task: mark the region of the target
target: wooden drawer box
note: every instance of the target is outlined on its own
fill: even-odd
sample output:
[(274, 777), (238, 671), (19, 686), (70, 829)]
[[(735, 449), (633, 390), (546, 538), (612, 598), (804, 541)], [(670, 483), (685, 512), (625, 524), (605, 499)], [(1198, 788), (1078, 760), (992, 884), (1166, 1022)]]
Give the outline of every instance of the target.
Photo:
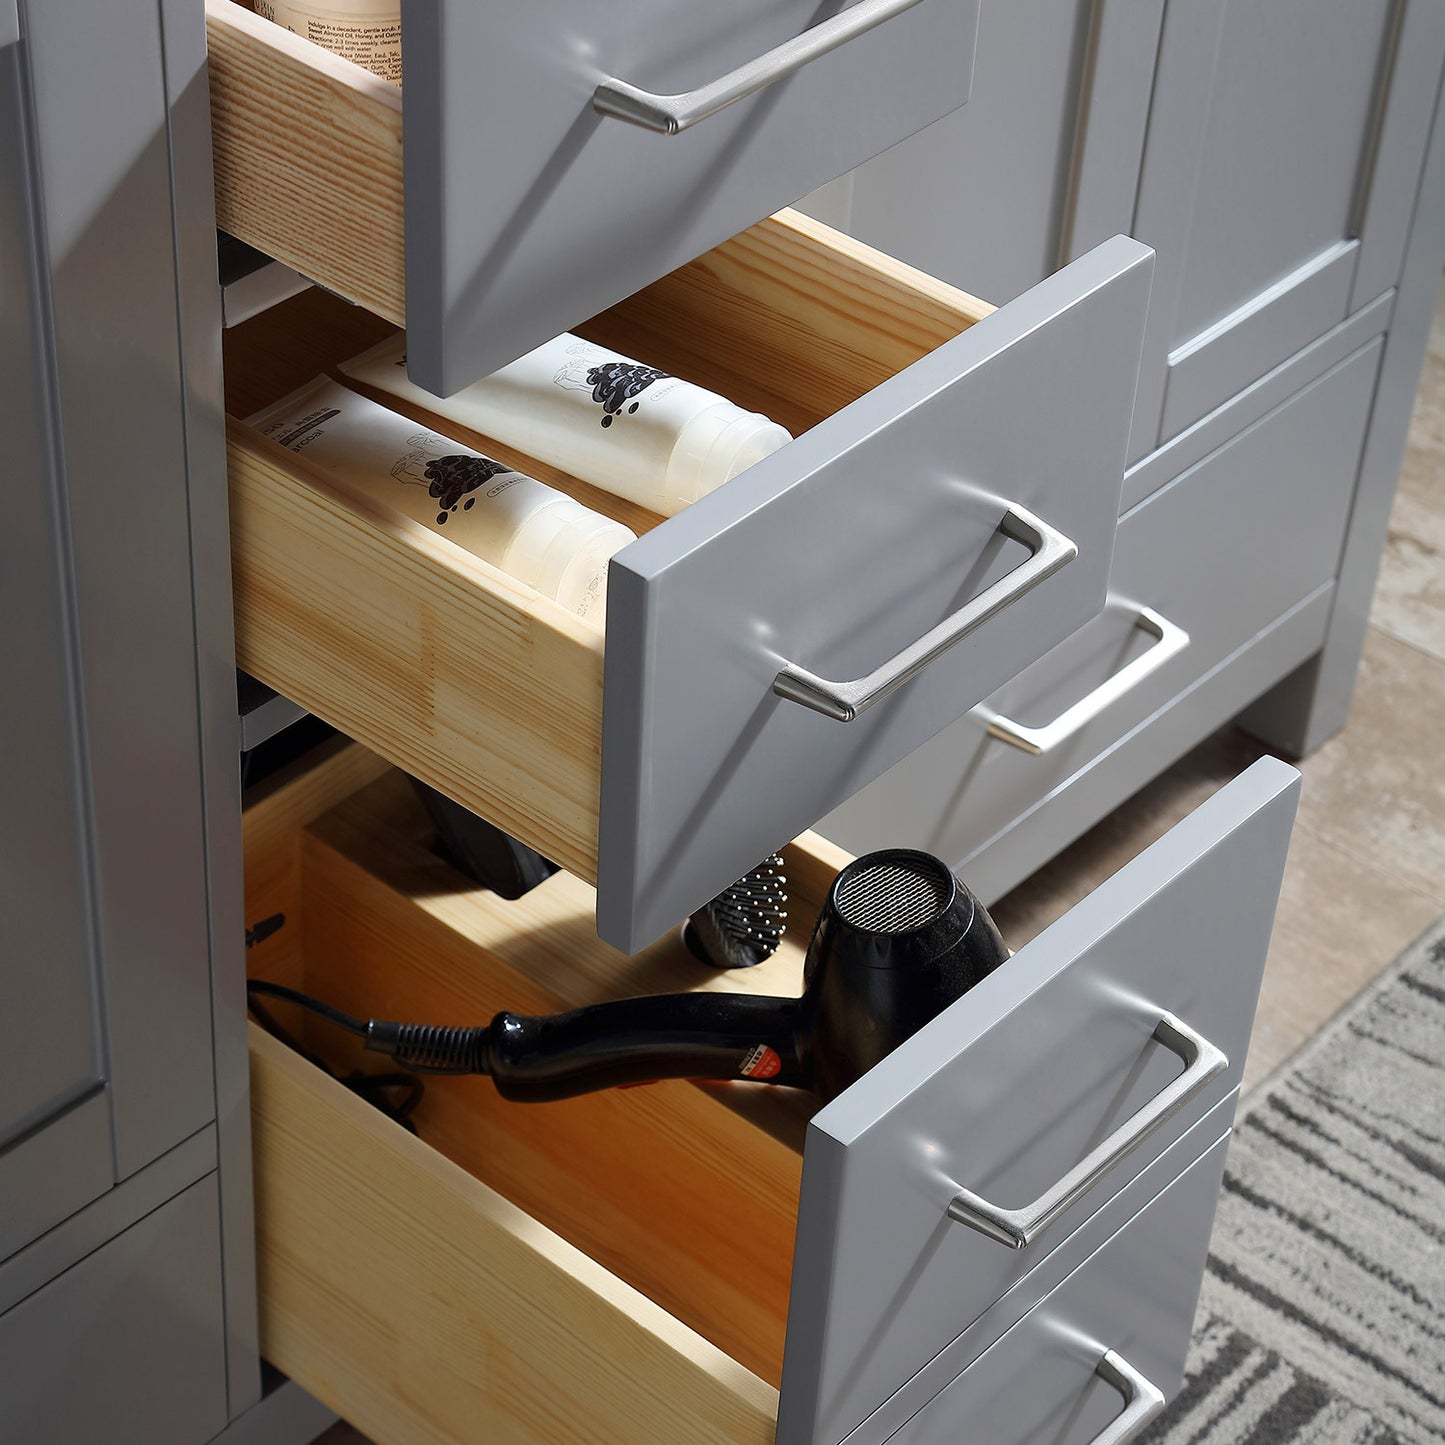
[[(1177, 1003), (1204, 1033), (1218, 1027), (1203, 996), (1249, 994), (1265, 953), (1298, 786), (1294, 770), (1266, 761), (1236, 781), (809, 1121), (805, 1099), (750, 1086), (671, 1082), (540, 1106), (506, 1105), (484, 1080), (433, 1080), (415, 1139), (262, 1034), (252, 1040), (264, 1354), (379, 1440), (560, 1439), (836, 1442), (861, 1425), (935, 1359), (966, 1335), (975, 1357), (1215, 1139), (1231, 1086), (1224, 1073), (1190, 1079), (1155, 1027)], [(251, 953), (256, 974), (297, 984), (354, 1013), (437, 1022), (480, 1022), (501, 1006), (537, 1012), (605, 997), (692, 987), (795, 993), (808, 922), (842, 854), (807, 838), (790, 855), (794, 914), (785, 948), (759, 970), (713, 978), (671, 940), (625, 959), (591, 937), (590, 889), (561, 873), (514, 904), (469, 887), (436, 856), (403, 784), (350, 752), (247, 810), (248, 918), (284, 910), (288, 925)], [(1015, 1205), (1069, 1186), (1055, 1220), (1017, 1251), (947, 1216), (960, 1191)], [(1190, 1085), (1166, 1116), (1160, 1101)], [(320, 1025), (309, 1043), (331, 1048)]]
[[(1114, 239), (997, 311), (801, 216), (768, 219), (587, 325), (587, 335), (776, 417), (798, 439), (664, 523), (481, 438), (481, 448), (564, 487), (646, 533), (611, 563), (606, 636), (429, 529), (377, 511), (292, 454), (235, 421), (229, 427), (238, 660), (247, 671), (598, 886), (598, 932), (629, 952), (648, 943), (1074, 630), (1104, 601), (1152, 254), (1125, 238)], [(357, 349), (372, 320), (352, 307), (294, 300), (227, 334), (229, 410), (241, 417)], [(779, 692), (781, 676), (800, 672), (882, 697), (833, 716)], [(1018, 507), (1046, 524), (1030, 546), (1007, 532)], [(892, 681), (923, 651), (928, 665), (895, 691)]]
[[(342, 295), (408, 328), (412, 379), (446, 396), (604, 308), (962, 105), (971, 86), (979, 0), (867, 0), (819, 8), (810, 0), (742, 0), (721, 11), (697, 0), (660, 7), (645, 0), (614, 0), (603, 10), (558, 3), (479, 4), (474, 0), (409, 0), (403, 5), (404, 91), (226, 0), (207, 0), (218, 225)], [(671, 136), (652, 132), (594, 104), (600, 85), (686, 93), (805, 35), (804, 48), (857, 31), (789, 74)], [(686, 94), (658, 96), (688, 110)]]

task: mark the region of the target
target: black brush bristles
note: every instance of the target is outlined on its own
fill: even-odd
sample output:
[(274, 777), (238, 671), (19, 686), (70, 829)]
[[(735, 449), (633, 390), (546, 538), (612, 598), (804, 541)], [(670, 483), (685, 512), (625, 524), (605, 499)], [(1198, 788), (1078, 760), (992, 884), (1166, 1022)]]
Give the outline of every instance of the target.
[(786, 930), (786, 879), (781, 855), (773, 854), (691, 916), (683, 928), (684, 941), (694, 955), (714, 968), (741, 968), (759, 965), (775, 952)]

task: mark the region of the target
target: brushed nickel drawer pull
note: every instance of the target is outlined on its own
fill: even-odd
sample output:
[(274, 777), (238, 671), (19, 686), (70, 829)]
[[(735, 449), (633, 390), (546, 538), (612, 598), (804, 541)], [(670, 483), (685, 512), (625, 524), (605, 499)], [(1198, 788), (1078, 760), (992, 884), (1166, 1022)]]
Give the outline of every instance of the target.
[(985, 723), (991, 736), (1035, 755), (1048, 753), (1078, 733), (1113, 704), (1145, 680), (1189, 645), (1189, 634), (1151, 608), (1142, 607), (1137, 610), (1133, 626), (1157, 638), (1156, 643), (1050, 722), (1037, 727), (1029, 727), (981, 705), (974, 710), (976, 716)]
[(1163, 1014), (1151, 1037), (1181, 1058), (1186, 1069), (1095, 1148), (1082, 1161), (1033, 1202), (1015, 1211), (1003, 1208), (966, 1189), (960, 1189), (948, 1207), (946, 1216), (1014, 1249), (1024, 1248), (1059, 1215), (1229, 1066), (1227, 1056), (1204, 1037), (1171, 1014)]
[(1097, 1365), (1095, 1373), (1124, 1396), (1125, 1408), (1089, 1445), (1126, 1445), (1163, 1411), (1166, 1402), (1163, 1393), (1145, 1376), (1113, 1350), (1108, 1350)]
[(1010, 504), (997, 531), (1029, 548), (1030, 557), (939, 624), (865, 677), (849, 681), (833, 681), (821, 677), (794, 663), (788, 663), (774, 678), (773, 693), (838, 721), (850, 722), (923, 670), (930, 663), (1078, 556), (1078, 547), (1070, 539), (1017, 504)]
[(592, 100), (594, 111), (663, 135), (672, 136), (799, 70), (807, 64), (917, 5), (922, 0), (863, 0), (714, 81), (687, 92), (671, 95), (650, 92), (613, 77), (598, 85)]

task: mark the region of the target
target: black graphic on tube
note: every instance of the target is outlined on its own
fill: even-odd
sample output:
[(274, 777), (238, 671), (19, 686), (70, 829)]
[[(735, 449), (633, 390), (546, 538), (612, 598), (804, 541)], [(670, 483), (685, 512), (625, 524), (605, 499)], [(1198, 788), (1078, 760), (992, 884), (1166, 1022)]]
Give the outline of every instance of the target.
[(667, 379), (669, 374), (657, 368), (619, 360), (615, 360), (587, 370), (586, 380), (591, 389), (592, 399), (603, 407), (604, 414), (599, 423), (606, 429), (626, 405), (630, 414), (638, 409), (638, 403), (633, 399), (658, 380)]
[(470, 495), (499, 475), (510, 473), (512, 469), (492, 459), (477, 455), (455, 454), (428, 460), (424, 469), (429, 495), (437, 500), (441, 509), (437, 517), (438, 526), (444, 524), (449, 513), (455, 513), (460, 505), (462, 510), (470, 510), (476, 499)]

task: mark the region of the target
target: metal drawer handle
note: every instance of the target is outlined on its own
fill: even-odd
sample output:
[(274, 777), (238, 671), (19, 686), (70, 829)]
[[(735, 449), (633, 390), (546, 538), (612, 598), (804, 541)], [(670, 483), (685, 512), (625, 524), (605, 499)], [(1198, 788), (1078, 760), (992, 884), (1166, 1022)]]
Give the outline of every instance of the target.
[(838, 721), (850, 722), (920, 672), (923, 668), (1078, 556), (1077, 544), (1023, 508), (1011, 503), (997, 529), (1001, 534), (1028, 547), (1030, 557), (925, 634), (865, 677), (843, 682), (828, 680), (790, 662), (774, 677), (773, 693)]
[(1022, 1249), (1087, 1190), (1229, 1066), (1226, 1054), (1173, 1015), (1163, 1014), (1151, 1037), (1179, 1056), (1186, 1070), (1143, 1106), (1039, 1198), (1021, 1209), (1009, 1210), (992, 1203), (966, 1189), (960, 1189), (947, 1208), (947, 1216), (1015, 1249)]
[(1189, 634), (1152, 609), (1140, 607), (1132, 625), (1156, 637), (1156, 643), (1049, 723), (1036, 727), (1029, 727), (981, 705), (973, 711), (986, 725), (990, 735), (1032, 754), (1046, 754), (1074, 736), (1113, 704), (1145, 680), (1189, 645)]
[(919, 0), (863, 0), (705, 86), (672, 96), (649, 92), (613, 77), (598, 86), (591, 101), (595, 111), (663, 135), (675, 135), (727, 107), (792, 74), (811, 62), (922, 2)]
[(1096, 1366), (1096, 1374), (1123, 1395), (1126, 1409), (1092, 1440), (1091, 1445), (1125, 1445), (1162, 1412), (1166, 1402), (1163, 1394), (1156, 1386), (1115, 1351), (1109, 1350)]

